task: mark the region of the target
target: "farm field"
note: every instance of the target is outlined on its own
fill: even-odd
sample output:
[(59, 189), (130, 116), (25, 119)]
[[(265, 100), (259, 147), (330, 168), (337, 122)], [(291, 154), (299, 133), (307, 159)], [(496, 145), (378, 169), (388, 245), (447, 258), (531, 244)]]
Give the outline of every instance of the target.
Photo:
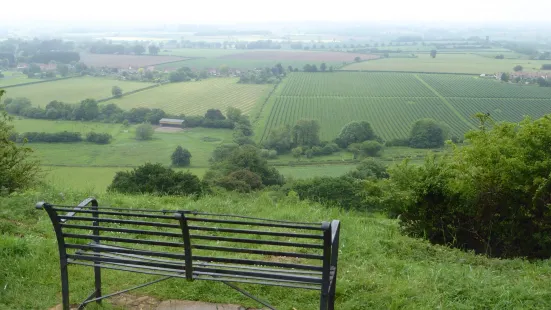
[[(513, 71), (513, 67), (517, 65), (522, 65), (525, 71), (540, 71), (542, 64), (549, 63), (549, 61), (520, 59), (498, 59), (480, 56), (473, 54), (454, 54), (438, 53), (435, 59), (431, 58), (429, 54), (419, 54), (417, 58), (389, 58), (350, 64), (343, 67), (342, 70), (404, 71), (415, 72), (431, 72), (454, 73), (479, 74), (486, 73), (509, 72)], [(500, 54), (500, 52), (496, 52), (494, 56)]]
[(100, 78), (86, 76), (43, 83), (14, 87), (6, 89), (6, 93), (4, 98), (26, 97), (30, 99), (33, 105), (44, 107), (51, 101), (56, 100), (68, 103), (76, 103), (88, 98), (97, 99), (95, 100), (111, 97), (111, 91), (113, 86), (118, 86), (122, 88), (123, 92), (127, 92), (138, 89), (147, 87), (154, 84), (142, 82), (122, 81), (104, 78)]
[[(206, 58), (191, 59), (174, 63), (162, 64), (155, 67), (159, 70), (179, 68), (177, 67), (186, 66), (198, 70), (206, 68), (217, 68), (223, 65), (227, 65), (231, 68), (246, 70), (273, 66), (280, 63), (286, 68), (289, 66), (301, 68), (306, 64), (315, 64), (319, 67), (321, 63), (325, 62), (328, 67), (332, 66), (336, 68), (342, 66), (343, 62), (350, 63), (354, 62), (354, 59), (357, 55), (363, 59), (371, 59), (380, 57), (375, 55), (340, 52), (320, 51), (290, 51), (256, 50), (252, 51), (242, 50), (206, 50), (204, 56), (198, 56)], [(200, 55), (202, 52), (195, 52), (194, 49), (183, 49), (192, 51), (194, 52), (181, 51), (182, 55), (189, 52), (188, 57), (193, 57), (190, 55)], [(182, 49), (177, 50), (178, 54)]]
[(4, 71), (1, 73), (5, 76), (2, 78), (0, 78), (0, 87), (2, 87), (31, 82), (42, 81), (42, 79), (30, 78), (29, 78), (24, 74), (20, 72), (8, 71)]
[(203, 48), (205, 49), (197, 48), (175, 48), (173, 49), (167, 49), (167, 51), (163, 51), (158, 54), (163, 55), (167, 55), (185, 57), (195, 57), (208, 58), (212, 58), (239, 53), (243, 53), (243, 50), (231, 49), (221, 49)]
[[(83, 142), (79, 143), (33, 143), (28, 145), (34, 150), (34, 154), (44, 165), (63, 166), (93, 166), (108, 167), (137, 166), (147, 162), (158, 162), (170, 166), (170, 157), (175, 148), (179, 145), (190, 150), (192, 154), (191, 167), (207, 167), (210, 156), (215, 147), (221, 143), (228, 143), (232, 141), (232, 130), (218, 129), (196, 128), (174, 133), (166, 133), (156, 132), (151, 141), (139, 141), (135, 140), (134, 126), (126, 128), (119, 124), (90, 123), (66, 121), (30, 120), (16, 120), (14, 122), (16, 132), (40, 131), (55, 132), (66, 130), (71, 131), (77, 131), (85, 133), (90, 131), (110, 133), (113, 137), (111, 144), (101, 145)], [(203, 141), (205, 137), (216, 138), (220, 141), (210, 142)]]
[[(133, 168), (125, 167), (80, 167), (44, 166), (42, 168), (45, 175), (45, 183), (59, 189), (86, 191), (91, 194), (104, 192), (111, 183), (116, 172), (130, 170)], [(357, 164), (321, 165), (317, 165), (280, 167), (276, 167), (285, 177), (289, 177), (297, 179), (303, 178), (327, 176), (339, 176), (355, 168)], [(174, 169), (180, 171), (188, 171), (200, 177), (209, 169), (206, 167), (191, 168), (180, 168)]]
[(212, 78), (207, 80), (178, 83), (172, 83), (108, 101), (104, 104), (114, 103), (126, 110), (137, 107), (159, 108), (169, 113), (191, 115), (202, 115), (209, 109), (214, 108), (223, 111), (230, 106), (236, 107), (247, 113), (251, 111), (257, 103), (263, 101), (274, 86), (269, 84), (262, 85), (242, 84), (237, 83), (238, 79), (234, 78)]
[(185, 58), (174, 56), (130, 55), (95, 54), (89, 53), (80, 53), (80, 61), (88, 66), (101, 67), (108, 67), (124, 69), (131, 67), (135, 69), (137, 68), (150, 66), (162, 63), (185, 60)]
[(432, 118), (444, 122), (450, 127), (452, 136), (461, 137), (465, 131), (476, 127), (477, 123), (473, 116), (477, 112), (489, 112), (496, 115), (496, 120), (519, 121), (524, 115), (538, 117), (551, 112), (551, 89), (534, 86), (521, 86), (469, 76), (374, 72), (370, 73), (336, 72), (332, 73), (293, 73), (279, 85), (262, 112), (256, 127), (259, 141), (265, 139), (271, 129), (284, 125), (293, 125), (297, 120), (306, 118), (316, 119), (321, 123), (321, 140), (333, 140), (345, 124), (351, 121), (367, 120), (371, 123), (376, 133), (386, 140), (407, 137), (413, 122), (421, 118)]

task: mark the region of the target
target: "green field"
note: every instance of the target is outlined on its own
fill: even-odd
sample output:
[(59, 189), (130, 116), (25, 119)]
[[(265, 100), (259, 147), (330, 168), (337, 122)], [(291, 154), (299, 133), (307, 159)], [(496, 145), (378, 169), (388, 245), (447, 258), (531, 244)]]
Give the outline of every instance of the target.
[(175, 49), (170, 49), (166, 52), (164, 51), (158, 54), (163, 55), (169, 55), (185, 57), (215, 58), (222, 56), (240, 53), (246, 52), (246, 50), (226, 49), (211, 49), (203, 48), (205, 49), (197, 48), (173, 48)]
[(36, 84), (15, 87), (6, 89), (6, 93), (4, 99), (8, 97), (28, 97), (34, 105), (44, 107), (51, 101), (56, 100), (68, 103), (76, 103), (88, 98), (97, 99), (107, 98), (112, 96), (111, 90), (113, 86), (119, 86), (125, 92), (147, 87), (153, 84), (149, 83), (125, 81), (121, 81), (110, 79), (85, 76), (81, 77), (62, 80)]
[(3, 86), (7, 86), (25, 83), (40, 81), (42, 81), (41, 79), (31, 78), (33, 79), (28, 78), (27, 75), (24, 74), (20, 72), (6, 71), (2, 71), (4, 72), (0, 72), (4, 75), (4, 78), (0, 78), (0, 87)]
[(178, 83), (172, 83), (108, 101), (104, 104), (113, 103), (126, 110), (137, 107), (159, 108), (168, 113), (191, 115), (202, 115), (209, 109), (215, 108), (224, 111), (227, 107), (232, 106), (240, 109), (246, 113), (250, 112), (258, 102), (263, 102), (271, 89), (273, 89), (273, 85), (266, 84), (262, 85), (242, 84), (237, 83), (238, 79), (234, 78), (211, 78), (207, 80)]
[(264, 108), (256, 128), (260, 140), (265, 139), (270, 130), (285, 124), (291, 125), (303, 118), (317, 119), (320, 123), (322, 140), (333, 140), (344, 125), (351, 121), (368, 120), (372, 125), (376, 133), (385, 139), (404, 138), (408, 136), (411, 125), (415, 120), (422, 118), (432, 118), (444, 122), (450, 126), (452, 135), (460, 137), (468, 129), (476, 128), (477, 123), (473, 115), (478, 112), (489, 112), (497, 120), (520, 121), (525, 115), (538, 117), (551, 112), (551, 88), (541, 88), (537, 86), (521, 86), (477, 77), (460, 75), (396, 73), (385, 72), (359, 73), (333, 72), (335, 73), (293, 73), (285, 81), (280, 84)]
[[(434, 72), (459, 73), (479, 74), (486, 73), (509, 72), (513, 71), (513, 67), (517, 65), (522, 65), (525, 71), (540, 71), (542, 64), (549, 63), (549, 61), (532, 60), (522, 59), (498, 59), (480, 56), (473, 54), (451, 54), (439, 53), (434, 59), (428, 54), (418, 54), (418, 58), (386, 58), (355, 63), (343, 67), (342, 70), (383, 71)], [(502, 52), (495, 52), (495, 56)]]
[[(83, 122), (35, 120), (15, 120), (15, 128), (17, 132), (40, 131), (46, 131), (55, 132), (64, 130), (86, 132), (92, 131), (109, 133), (114, 137), (110, 145), (99, 145), (85, 142), (68, 144), (64, 143), (33, 143), (28, 145), (35, 150), (35, 154), (44, 165), (67, 166), (95, 166), (104, 167), (137, 166), (147, 162), (158, 162), (166, 165), (170, 165), (170, 157), (175, 148), (179, 145), (190, 150), (192, 154), (191, 167), (207, 167), (210, 156), (215, 147), (221, 143), (227, 143), (232, 141), (232, 131), (225, 129), (218, 129), (196, 128), (179, 132), (170, 133), (156, 132), (152, 141), (139, 141), (135, 139), (134, 127), (126, 128), (119, 124), (87, 123)], [(206, 142), (201, 139), (206, 137), (214, 137), (220, 140), (215, 142)]]

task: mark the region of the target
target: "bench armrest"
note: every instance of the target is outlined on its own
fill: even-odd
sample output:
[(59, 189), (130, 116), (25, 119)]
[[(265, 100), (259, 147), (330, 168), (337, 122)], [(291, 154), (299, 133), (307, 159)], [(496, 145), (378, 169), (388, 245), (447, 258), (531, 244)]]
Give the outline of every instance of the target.
[[(85, 207), (91, 203), (93, 208), (94, 207), (98, 207), (98, 201), (93, 197), (89, 197), (78, 204), (74, 209), (76, 211), (80, 210)], [(48, 203), (43, 201), (42, 202), (38, 202), (35, 206), (36, 209), (44, 209), (44, 207), (53, 206)], [(67, 212), (69, 213), (65, 214), (66, 217), (70, 217), (74, 216), (77, 212)], [(65, 222), (69, 220), (67, 219), (62, 219), (61, 222)]]

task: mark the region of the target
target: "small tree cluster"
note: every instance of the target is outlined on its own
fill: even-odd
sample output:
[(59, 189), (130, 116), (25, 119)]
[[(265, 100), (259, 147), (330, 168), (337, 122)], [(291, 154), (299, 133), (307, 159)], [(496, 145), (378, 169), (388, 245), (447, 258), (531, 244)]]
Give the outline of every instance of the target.
[(137, 140), (150, 140), (153, 138), (154, 130), (152, 125), (148, 123), (144, 123), (137, 126), (136, 127), (135, 132), (135, 136)]
[(191, 163), (191, 158), (192, 156), (188, 149), (184, 149), (180, 146), (178, 146), (171, 156), (172, 165), (174, 166), (181, 167), (185, 167), (190, 165)]
[(112, 184), (108, 187), (108, 191), (114, 191), (123, 193), (138, 194), (148, 193), (160, 195), (201, 195), (203, 191), (203, 187), (198, 177), (188, 172), (177, 172), (169, 168), (164, 167), (160, 164), (155, 164), (147, 163), (130, 171), (125, 171), (117, 172), (113, 180)]

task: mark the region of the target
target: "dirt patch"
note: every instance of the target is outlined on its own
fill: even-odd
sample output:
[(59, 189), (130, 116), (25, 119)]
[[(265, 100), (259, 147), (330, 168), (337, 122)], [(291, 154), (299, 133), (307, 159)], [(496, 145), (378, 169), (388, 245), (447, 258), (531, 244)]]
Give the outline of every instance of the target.
[(185, 130), (190, 130), (188, 129), (172, 127), (156, 127), (155, 130), (156, 132), (169, 133), (174, 133), (181, 132)]
[[(168, 300), (162, 301), (150, 296), (139, 296), (128, 294), (121, 294), (108, 299), (108, 300), (113, 306), (127, 310), (257, 310), (259, 309), (247, 308), (233, 304), (217, 304), (194, 301), (176, 300)], [(55, 307), (48, 309), (51, 310), (62, 310), (62, 305), (60, 304)], [(71, 310), (76, 310), (79, 305), (71, 305)]]
[(283, 61), (287, 60), (308, 61), (342, 61), (353, 62), (355, 57), (359, 57), (363, 60), (376, 59), (380, 57), (376, 55), (339, 52), (320, 52), (312, 51), (308, 52), (306, 51), (302, 52), (294, 51), (256, 51), (254, 52), (250, 52), (227, 55), (220, 57), (226, 59), (262, 60), (279, 60)]
[(141, 55), (143, 56), (135, 55), (119, 55), (103, 54), (81, 53), (80, 56), (80, 61), (88, 66), (105, 67), (124, 69), (128, 69), (129, 67), (136, 68), (151, 66), (162, 63), (185, 60), (189, 58), (173, 56), (157, 56)]

